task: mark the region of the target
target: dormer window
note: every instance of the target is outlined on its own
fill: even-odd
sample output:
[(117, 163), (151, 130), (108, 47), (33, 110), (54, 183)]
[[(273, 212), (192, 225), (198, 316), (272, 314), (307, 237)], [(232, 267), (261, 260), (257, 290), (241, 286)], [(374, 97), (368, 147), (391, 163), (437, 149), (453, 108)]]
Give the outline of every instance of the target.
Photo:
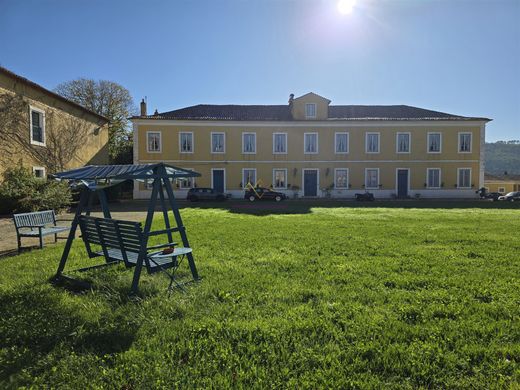
[(316, 104), (314, 103), (307, 103), (305, 106), (306, 119), (307, 118), (316, 118)]

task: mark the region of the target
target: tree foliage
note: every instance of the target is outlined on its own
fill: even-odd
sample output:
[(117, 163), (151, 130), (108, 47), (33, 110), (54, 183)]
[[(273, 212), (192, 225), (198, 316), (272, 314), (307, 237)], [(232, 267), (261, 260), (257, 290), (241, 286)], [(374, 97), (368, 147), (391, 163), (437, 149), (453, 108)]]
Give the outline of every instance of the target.
[(486, 143), (485, 148), (485, 169), (487, 173), (499, 175), (504, 174), (505, 171), (509, 174), (520, 174), (520, 141), (513, 140), (511, 141), (498, 141), (494, 143)]
[(131, 164), (131, 153), (127, 151), (132, 148), (132, 140), (130, 135), (129, 122), (127, 118), (135, 114), (137, 111), (130, 93), (127, 89), (117, 83), (111, 81), (103, 80), (96, 81), (92, 79), (79, 78), (75, 80), (62, 83), (55, 88), (55, 92), (68, 99), (92, 111), (109, 119), (109, 151), (112, 162), (116, 161), (120, 163), (122, 159), (128, 159), (128, 157), (123, 157), (130, 155), (130, 161), (123, 161)]

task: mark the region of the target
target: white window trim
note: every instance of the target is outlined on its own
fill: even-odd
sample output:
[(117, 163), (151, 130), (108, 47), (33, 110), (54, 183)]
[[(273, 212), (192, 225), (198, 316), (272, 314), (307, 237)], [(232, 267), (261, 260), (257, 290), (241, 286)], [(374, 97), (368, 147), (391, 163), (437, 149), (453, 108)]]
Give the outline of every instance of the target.
[(226, 192), (226, 172), (225, 168), (211, 168), (211, 188), (214, 189), (214, 185), (213, 172), (216, 171), (222, 171), (224, 172), (223, 176), (224, 186), (224, 192)]
[[(162, 153), (162, 132), (160, 131), (146, 131), (146, 139), (147, 149), (147, 153)], [(153, 151), (149, 149), (150, 145), (149, 140), (149, 134), (151, 134), (151, 133), (155, 134), (159, 134), (159, 150), (157, 151)]]
[[(350, 179), (350, 175), (349, 168), (334, 168), (334, 188), (340, 190), (349, 189)], [(337, 181), (336, 171), (339, 170), (346, 170), (347, 172), (347, 182), (345, 187), (339, 187), (338, 188), (336, 179)]]
[[(498, 187), (497, 191), (500, 193), (505, 193), (505, 187)], [(487, 188), (487, 191), (489, 191), (489, 188)]]
[[(379, 189), (380, 179), (380, 169), (378, 168), (365, 168), (365, 177), (364, 179), (365, 189)], [(367, 171), (370, 170), (377, 170), (377, 186), (375, 187), (368, 187), (367, 182)]]
[[(213, 154), (225, 154), (226, 152), (226, 133), (224, 132), (211, 132), (210, 135), (210, 153)], [(218, 152), (213, 150), (213, 135), (223, 135), (223, 150), (222, 152)]]
[[(317, 104), (315, 103), (306, 103), (305, 106), (305, 117), (308, 118), (312, 119), (317, 117)], [(314, 115), (307, 115), (307, 107), (310, 106), (314, 106)]]
[[(46, 120), (45, 111), (42, 110), (33, 106), (29, 106), (30, 110), (29, 109), (30, 129), (30, 142), (32, 145), (45, 146), (46, 146)], [(33, 139), (33, 131), (32, 112), (36, 112), (40, 113), (42, 116), (42, 136), (43, 142), (35, 141)]]
[[(349, 152), (349, 132), (335, 132), (334, 135), (334, 148), (335, 154), (348, 154)], [(338, 152), (337, 149), (337, 135), (346, 135), (346, 152)]]
[[(457, 168), (457, 188), (460, 189), (471, 189), (472, 175), (472, 168), (468, 168)], [(459, 186), (460, 171), (462, 170), (469, 170), (469, 186), (467, 187), (465, 187)]]
[[(288, 137), (287, 132), (275, 132), (274, 131), (272, 140), (273, 146), (273, 154), (287, 154), (288, 152)], [(285, 135), (285, 152), (276, 152), (275, 149), (275, 136), (277, 135)]]
[(305, 190), (305, 180), (304, 182), (305, 175), (305, 171), (316, 171), (317, 173), (317, 182), (316, 193), (316, 197), (319, 197), (320, 191), (320, 186), (319, 188), (320, 180), (320, 172), (319, 168), (303, 168), (302, 171), (302, 181), (301, 185), (302, 195), (305, 196), (304, 194)]
[[(468, 154), (472, 153), (473, 147), (472, 149), (473, 139), (473, 133), (469, 132), (458, 132), (458, 153), (463, 154)], [(470, 150), (468, 151), (461, 151), (461, 135), (464, 135), (470, 135)]]
[[(178, 136), (179, 142), (179, 153), (184, 154), (193, 154), (194, 152), (194, 134), (193, 132), (183, 131), (181, 133), (180, 131)], [(182, 134), (191, 134), (191, 151), (182, 151), (182, 149), (181, 138)]]
[(39, 170), (43, 171), (43, 176), (40, 178), (46, 178), (46, 169), (45, 167), (37, 166), (33, 166), (32, 169), (33, 175), (36, 176), (36, 171)]
[[(366, 132), (365, 135), (365, 152), (368, 154), (379, 154), (381, 149), (381, 141), (380, 132)], [(376, 152), (372, 152), (368, 150), (368, 141), (369, 135), (378, 135), (378, 142), (377, 147), (378, 147)]]
[[(256, 132), (242, 132), (242, 154), (256, 154), (257, 148), (257, 141)], [(254, 135), (254, 151), (252, 152), (246, 152), (244, 148), (245, 144), (244, 142), (245, 138), (245, 135)]]
[[(288, 172), (287, 168), (273, 168), (273, 188), (278, 189), (287, 189)], [(276, 185), (276, 181), (275, 172), (277, 171), (285, 171), (285, 186), (281, 187), (277, 187)]]
[[(397, 132), (396, 135), (396, 154), (410, 154), (411, 152), (411, 132)], [(407, 152), (403, 152), (399, 151), (399, 135), (408, 135), (409, 139), (408, 144), (408, 150)]]
[[(177, 181), (179, 185), (179, 187), (178, 188), (183, 190), (188, 189), (195, 187), (195, 177), (190, 177), (186, 179), (191, 179), (191, 186), (183, 186), (184, 178), (178, 178)], [(183, 167), (183, 169), (189, 170), (193, 171), (193, 168), (189, 168)]]
[[(442, 186), (442, 169), (440, 168), (427, 168), (426, 173), (426, 188), (429, 189), (440, 189)], [(438, 170), (439, 172), (439, 186), (435, 187), (429, 185), (429, 172), (434, 170)]]
[[(442, 133), (440, 132), (428, 132), (427, 135), (427, 146), (426, 144), (428, 154), (438, 154), (442, 153)], [(439, 151), (430, 151), (429, 148), (429, 139), (431, 134), (439, 134)]]
[[(308, 133), (304, 133), (304, 154), (319, 154), (319, 133), (317, 132), (306, 132)], [(316, 152), (307, 152), (306, 149), (306, 136), (308, 135), (316, 135)]]
[(244, 174), (245, 170), (253, 170), (255, 173), (255, 183), (250, 183), (255, 186), (256, 186), (257, 182), (258, 182), (257, 173), (257, 169), (255, 168), (242, 168), (242, 177), (241, 175), (242, 188), (245, 189), (247, 184), (248, 183), (244, 181)]

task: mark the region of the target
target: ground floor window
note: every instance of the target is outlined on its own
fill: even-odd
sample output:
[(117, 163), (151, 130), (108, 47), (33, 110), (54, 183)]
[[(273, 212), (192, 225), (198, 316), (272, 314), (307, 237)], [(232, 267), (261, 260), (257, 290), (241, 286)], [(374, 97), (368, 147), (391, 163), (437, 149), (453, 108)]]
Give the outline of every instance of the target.
[(348, 169), (344, 168), (339, 168), (335, 169), (335, 188), (340, 189), (344, 189), (348, 188)]
[(248, 186), (248, 184), (253, 187), (256, 186), (256, 169), (243, 169), (243, 173), (242, 184), (243, 188), (249, 187)]
[(273, 172), (273, 184), (274, 188), (280, 189), (284, 189), (287, 188), (287, 181), (286, 183), (287, 175), (287, 169), (274, 169)]
[(375, 168), (367, 168), (365, 171), (365, 188), (370, 189), (375, 189), (379, 187), (379, 169)]
[[(181, 178), (177, 179), (177, 183), (179, 184), (179, 188), (182, 189), (188, 189), (194, 187), (194, 177), (189, 177), (185, 178)], [(193, 170), (193, 168), (192, 168), (184, 168), (182, 169)]]
[(438, 168), (428, 168), (427, 171), (427, 187), (430, 188), (440, 188), (441, 186), (440, 178), (441, 174), (441, 170)]
[(470, 188), (471, 186), (471, 169), (469, 168), (459, 168), (458, 171), (458, 188)]
[(33, 167), (33, 173), (35, 177), (40, 178), (45, 178), (45, 168), (43, 167)]
[(503, 193), (505, 193), (505, 188), (503, 187), (499, 187), (498, 190), (498, 192)]

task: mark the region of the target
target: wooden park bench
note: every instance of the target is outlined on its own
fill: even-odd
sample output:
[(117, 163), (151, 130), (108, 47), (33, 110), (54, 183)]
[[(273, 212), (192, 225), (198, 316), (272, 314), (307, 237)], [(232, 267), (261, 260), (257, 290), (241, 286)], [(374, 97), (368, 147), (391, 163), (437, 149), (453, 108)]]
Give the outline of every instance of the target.
[(55, 243), (58, 237), (58, 233), (70, 230), (70, 227), (62, 226), (58, 226), (56, 216), (53, 210), (47, 210), (45, 211), (15, 214), (13, 216), (14, 223), (17, 235), (18, 251), (21, 249), (21, 237), (39, 237), (39, 247), (43, 249), (43, 237), (49, 235), (55, 235)]
[[(177, 244), (174, 242), (148, 247), (147, 248), (141, 223), (137, 222), (87, 216), (82, 215), (78, 218), (81, 234), (90, 258), (104, 256), (107, 263), (114, 263), (123, 262), (127, 268), (144, 264), (149, 274), (162, 271), (170, 278), (169, 291), (173, 284), (182, 289), (182, 285), (176, 281), (175, 274), (180, 262), (187, 254), (192, 252), (192, 248), (174, 248), (172, 253), (164, 253), (160, 248), (171, 248)], [(91, 245), (97, 245), (99, 250), (94, 250)], [(170, 272), (166, 271), (171, 268)]]

